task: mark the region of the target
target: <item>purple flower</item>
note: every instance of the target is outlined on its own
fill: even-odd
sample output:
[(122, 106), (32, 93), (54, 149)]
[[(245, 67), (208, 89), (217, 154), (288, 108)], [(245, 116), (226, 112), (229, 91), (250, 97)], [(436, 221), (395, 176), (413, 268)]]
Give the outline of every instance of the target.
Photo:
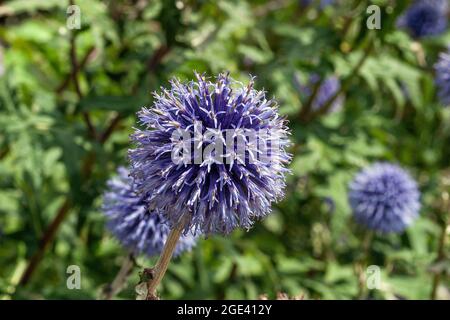
[(435, 81), (438, 88), (438, 94), (441, 101), (444, 105), (450, 105), (450, 49), (445, 53), (441, 53), (438, 61), (435, 66), (436, 76)]
[[(284, 176), (288, 170), (284, 167), (290, 160), (290, 156), (285, 150), (289, 142), (287, 137), (289, 133), (284, 119), (279, 116), (275, 101), (266, 98), (264, 92), (254, 89), (252, 80), (247, 86), (232, 79), (226, 74), (220, 74), (214, 83), (196, 74), (197, 81), (182, 83), (175, 79), (171, 81), (171, 88), (155, 95), (155, 101), (152, 109), (143, 108), (138, 114), (139, 119), (145, 129), (136, 131), (132, 138), (137, 147), (129, 152), (132, 167), (131, 174), (140, 181), (139, 190), (142, 194), (146, 194), (151, 205), (162, 210), (172, 226), (187, 220), (185, 230), (193, 228), (206, 234), (217, 233), (228, 233), (238, 227), (249, 229), (255, 220), (268, 214), (271, 210), (271, 204), (282, 198), (285, 185)], [(202, 138), (209, 133), (214, 133), (216, 142), (223, 139), (224, 134), (233, 133), (232, 141), (243, 140), (246, 146), (245, 154), (238, 155), (236, 145), (227, 144), (222, 153), (214, 152), (214, 159), (207, 157), (198, 161), (189, 153), (189, 162), (177, 163), (173, 161), (171, 153), (180, 146), (173, 138), (173, 133), (180, 131), (195, 137), (188, 141), (188, 145), (195, 149), (211, 147), (212, 140)], [(258, 143), (266, 145), (270, 161), (260, 157), (260, 151), (242, 131), (264, 133), (268, 136), (258, 136)]]
[[(133, 180), (129, 175), (128, 170), (122, 167), (118, 169), (118, 176), (109, 180), (107, 184), (109, 189), (104, 194), (102, 210), (108, 219), (107, 225), (111, 232), (121, 243), (125, 247), (135, 254), (143, 253), (149, 256), (160, 255), (170, 230), (164, 217), (155, 211), (150, 211), (142, 196), (138, 195), (135, 191)], [(186, 250), (190, 250), (195, 244), (196, 240), (190, 233), (181, 237), (173, 254), (178, 255)]]
[(356, 221), (370, 229), (376, 230), (385, 233), (400, 233), (419, 216), (420, 204), (419, 200), (420, 194), (416, 182), (401, 168), (396, 165), (388, 163), (376, 163), (373, 165), (364, 169), (356, 175), (354, 179), (350, 184), (349, 199)]
[[(339, 79), (335, 76), (331, 76), (324, 79), (314, 97), (311, 106), (313, 111), (317, 111), (324, 107), (331, 97), (332, 98), (341, 89), (341, 85)], [(305, 101), (308, 101), (313, 93), (314, 89), (317, 84), (321, 79), (318, 74), (314, 74), (310, 76), (310, 77), (307, 85), (299, 86), (300, 91), (305, 95)], [(343, 96), (338, 96), (333, 102), (329, 109), (330, 112), (334, 112), (339, 111), (342, 107), (344, 101)]]
[(419, 38), (429, 36), (438, 35), (442, 33), (446, 30), (448, 21), (447, 15), (448, 7), (447, 0), (419, 0), (414, 2), (400, 18), (398, 24), (401, 28), (406, 28), (414, 38)]
[(332, 4), (334, 4), (335, 0), (299, 0), (300, 6), (304, 7), (308, 6), (312, 4), (319, 4), (319, 7), (322, 9)]
[(326, 208), (327, 212), (327, 213), (332, 214), (335, 212), (336, 208), (336, 204), (332, 197), (323, 197), (322, 200)]

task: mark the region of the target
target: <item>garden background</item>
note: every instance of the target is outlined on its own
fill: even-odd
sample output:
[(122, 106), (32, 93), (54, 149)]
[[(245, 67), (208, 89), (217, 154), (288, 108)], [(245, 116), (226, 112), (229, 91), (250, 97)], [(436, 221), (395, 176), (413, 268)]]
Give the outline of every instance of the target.
[[(450, 298), (448, 229), (450, 180), (450, 110), (440, 103), (436, 93), (433, 65), (450, 42), (449, 30), (437, 36), (416, 39), (399, 27), (398, 20), (411, 1), (315, 1), (281, 0), (277, 1), (211, 0), (132, 0), (104, 1), (16, 0), (0, 3), (0, 299), (94, 299), (101, 296), (102, 288), (113, 280), (127, 254), (105, 227), (105, 218), (100, 209), (106, 180), (115, 174), (117, 166), (127, 165), (127, 150), (139, 108), (152, 105), (152, 92), (167, 84), (170, 78), (194, 79), (193, 70), (213, 76), (228, 70), (233, 78), (246, 82), (254, 75), (257, 88), (263, 88), (280, 103), (280, 113), (287, 116), (291, 130), (292, 174), (287, 177), (286, 199), (274, 206), (273, 213), (249, 231), (237, 230), (227, 237), (215, 236), (200, 240), (195, 249), (172, 261), (159, 293), (165, 299), (254, 299), (264, 295), (274, 299), (279, 292), (306, 299), (407, 299)], [(348, 202), (348, 184), (356, 172), (375, 161), (393, 161), (408, 170), (418, 183), (421, 193), (421, 216), (402, 234), (372, 234), (355, 223)], [(344, 100), (342, 109), (332, 112), (311, 112), (303, 86), (314, 73), (322, 77), (337, 76), (341, 82), (339, 94)], [(134, 287), (139, 281), (138, 271), (155, 263), (156, 258), (139, 257), (124, 289), (116, 298), (134, 299)], [(368, 290), (364, 279), (368, 265), (377, 265), (382, 274), (379, 289)], [(381, 29), (368, 30), (366, 9), (371, 3), (380, 7)], [(66, 285), (69, 265), (79, 266), (81, 271), (81, 289), (69, 290)], [(70, 30), (72, 16), (67, 13), (68, 5), (79, 5), (82, 28)]]

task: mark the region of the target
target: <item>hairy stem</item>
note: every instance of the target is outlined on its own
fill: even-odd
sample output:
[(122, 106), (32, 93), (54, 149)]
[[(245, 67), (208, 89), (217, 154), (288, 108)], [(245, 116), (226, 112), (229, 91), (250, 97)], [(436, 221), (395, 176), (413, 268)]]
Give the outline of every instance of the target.
[(163, 278), (170, 262), (177, 244), (181, 236), (185, 225), (182, 223), (176, 227), (172, 229), (167, 239), (162, 252), (153, 270), (153, 276), (151, 280), (147, 284), (147, 300), (153, 300), (157, 299), (156, 293), (156, 289), (159, 284)]

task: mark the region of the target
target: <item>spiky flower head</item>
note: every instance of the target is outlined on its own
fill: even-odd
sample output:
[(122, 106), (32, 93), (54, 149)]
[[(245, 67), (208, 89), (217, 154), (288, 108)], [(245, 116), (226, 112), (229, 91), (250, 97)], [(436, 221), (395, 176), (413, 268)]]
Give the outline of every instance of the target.
[[(136, 131), (132, 138), (137, 146), (129, 152), (132, 169), (132, 175), (140, 181), (139, 188), (140, 192), (147, 195), (149, 203), (156, 208), (160, 208), (173, 226), (183, 221), (187, 230), (191, 227), (206, 234), (217, 233), (228, 233), (237, 227), (250, 228), (254, 220), (266, 216), (271, 210), (271, 204), (282, 197), (285, 184), (284, 175), (289, 170), (284, 167), (290, 160), (290, 156), (285, 150), (289, 142), (287, 137), (289, 133), (284, 119), (279, 116), (276, 101), (265, 98), (265, 92), (254, 89), (253, 79), (247, 86), (230, 78), (228, 74), (220, 74), (214, 82), (196, 73), (196, 80), (183, 83), (176, 79), (170, 82), (171, 86), (168, 90), (162, 89), (162, 94), (155, 94), (154, 106), (150, 109), (144, 108), (137, 114), (144, 129)], [(189, 153), (182, 163), (174, 161), (172, 153), (180, 148), (180, 142), (173, 137), (177, 133), (189, 137), (181, 142), (185, 149), (192, 146), (193, 152)], [(218, 148), (208, 153), (208, 149), (219, 144), (225, 142), (222, 151)], [(203, 156), (194, 155), (197, 150), (203, 151)], [(251, 133), (256, 133), (257, 139), (250, 139)], [(245, 147), (243, 153), (242, 143)]]
[(419, 199), (420, 195), (416, 182), (412, 179), (408, 173), (398, 166), (390, 163), (376, 163), (371, 166), (364, 169), (358, 173), (350, 184), (349, 199), (356, 221), (368, 228), (385, 233), (401, 233), (419, 215), (420, 205)]
[[(122, 245), (135, 254), (145, 254), (149, 256), (159, 255), (163, 248), (169, 233), (170, 229), (164, 217), (155, 211), (149, 211), (148, 207), (142, 196), (137, 194), (135, 190), (135, 185), (127, 169), (120, 167), (118, 170), (118, 175), (107, 182), (108, 190), (104, 193), (102, 209), (108, 220), (107, 225), (114, 236), (119, 240)], [(178, 255), (184, 251), (189, 250), (195, 245), (196, 241), (195, 237), (191, 234), (186, 234), (180, 238), (175, 250), (174, 255)]]
[(447, 16), (448, 8), (447, 0), (418, 0), (414, 2), (400, 18), (398, 22), (399, 26), (408, 30), (412, 37), (417, 38), (422, 38), (422, 37), (438, 35), (444, 32), (447, 28), (448, 18)]
[(300, 6), (305, 7), (313, 4), (318, 5), (320, 6), (318, 7), (322, 9), (330, 5), (334, 4), (335, 0), (300, 0), (299, 2)]
[[(309, 79), (308, 84), (304, 86), (301, 86), (301, 91), (304, 95), (307, 102), (311, 95), (315, 94), (311, 103), (312, 110), (317, 111), (325, 107), (327, 103), (335, 94), (339, 92), (341, 88), (341, 84), (339, 78), (335, 76), (330, 76), (322, 80), (318, 74), (312, 74)], [(327, 109), (331, 112), (339, 111), (342, 107), (344, 98), (340, 95), (333, 101), (332, 105)], [(314, 93), (315, 88), (318, 83), (320, 83), (319, 87), (316, 93)]]
[(440, 54), (439, 59), (435, 66), (436, 76), (435, 82), (438, 88), (438, 94), (441, 101), (446, 106), (450, 105), (450, 47), (447, 52)]

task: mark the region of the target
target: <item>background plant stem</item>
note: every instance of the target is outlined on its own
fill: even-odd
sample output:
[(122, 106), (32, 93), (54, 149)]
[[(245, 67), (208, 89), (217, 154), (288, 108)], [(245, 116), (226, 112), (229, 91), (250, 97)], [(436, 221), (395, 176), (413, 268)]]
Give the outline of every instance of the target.
[(365, 273), (368, 263), (370, 255), (370, 250), (372, 245), (374, 233), (371, 231), (367, 231), (365, 234), (362, 245), (362, 251), (363, 249), (362, 255), (359, 262), (357, 266), (358, 280), (358, 299), (365, 299), (367, 292), (366, 277)]
[(122, 290), (125, 284), (128, 277), (131, 273), (135, 265), (134, 258), (133, 254), (128, 254), (125, 258), (117, 274), (112, 283), (107, 286), (103, 293), (103, 299), (110, 300)]
[[(39, 246), (36, 252), (32, 255), (18, 285), (26, 285), (29, 281), (38, 267), (45, 252), (52, 242), (60, 226), (67, 216), (68, 213), (73, 205), (69, 195), (68, 195), (58, 211), (54, 219), (50, 223), (41, 238)], [(170, 52), (166, 45), (162, 45), (161, 48), (156, 50), (148, 59), (148, 72), (153, 73), (166, 55)], [(88, 181), (91, 177), (95, 164), (95, 160), (92, 153), (89, 153), (81, 166), (83, 174), (84, 181)], [(116, 115), (106, 129), (100, 136), (99, 143), (103, 145), (117, 128), (121, 119), (120, 115)], [(67, 77), (70, 79), (73, 75), (70, 73)], [(78, 72), (81, 71), (79, 67)]]
[[(441, 214), (445, 215), (442, 224), (441, 234), (439, 240), (437, 254), (437, 262), (442, 261), (445, 257), (445, 250), (447, 235), (447, 230), (450, 222), (449, 216), (450, 204), (449, 193), (444, 192), (442, 196), (442, 202), (443, 202)], [(434, 274), (432, 288), (430, 299), (435, 300), (438, 298), (438, 292), (439, 286), (442, 276), (442, 272), (439, 271)]]

